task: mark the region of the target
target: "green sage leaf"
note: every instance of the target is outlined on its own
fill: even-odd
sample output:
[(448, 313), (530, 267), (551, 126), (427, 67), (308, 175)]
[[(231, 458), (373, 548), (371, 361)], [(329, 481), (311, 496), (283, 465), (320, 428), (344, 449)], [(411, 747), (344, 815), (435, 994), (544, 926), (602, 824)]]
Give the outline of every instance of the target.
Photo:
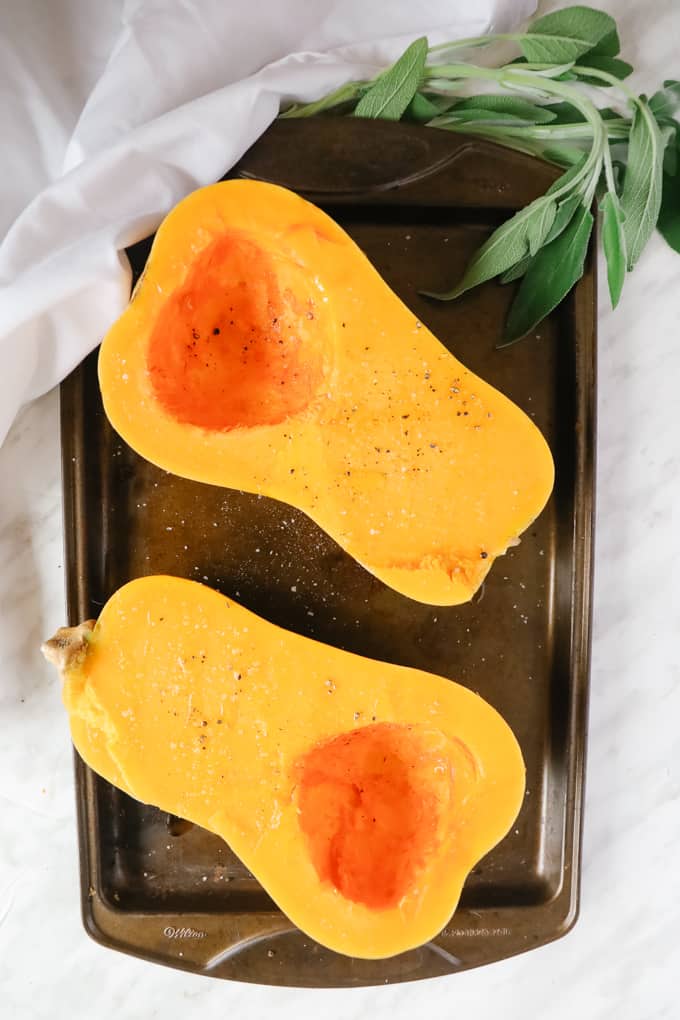
[(438, 116), (448, 111), (451, 107), (455, 106), (455, 101), (449, 97), (429, 96), (419, 92), (414, 95), (404, 114), (405, 119), (419, 123), (428, 123)]
[(576, 60), (589, 51), (595, 51), (598, 46), (611, 49), (617, 24), (608, 14), (586, 6), (572, 6), (546, 15), (531, 23), (526, 33), (517, 41), (528, 62), (555, 64), (565, 63)]
[(556, 217), (546, 238), (544, 244), (546, 245), (550, 243), (565, 230), (582, 201), (582, 197), (579, 192), (575, 192), (566, 197), (558, 206)]
[(665, 80), (663, 89), (655, 93), (649, 100), (649, 108), (655, 117), (673, 117), (676, 112), (680, 109), (680, 81), (670, 80)]
[(536, 229), (535, 225), (538, 220), (543, 221), (545, 204), (550, 203), (552, 199), (542, 196), (520, 210), (498, 227), (474, 255), (459, 283), (449, 291), (443, 293), (421, 292), (428, 296), (442, 300), (452, 300), (470, 289), (503, 273), (526, 255), (529, 250), (529, 232)]
[(356, 106), (354, 113), (356, 117), (393, 120), (399, 120), (413, 99), (421, 83), (428, 51), (428, 42), (424, 36), (413, 42), (389, 70), (382, 74), (373, 86), (369, 89)]
[[(579, 192), (574, 192), (565, 199), (558, 205), (557, 212), (550, 229), (543, 243), (547, 245), (558, 236), (567, 226), (581, 202), (581, 196)], [(533, 256), (527, 255), (502, 275), (499, 281), (503, 284), (509, 283), (523, 276), (533, 261)]]
[(535, 104), (525, 99), (509, 95), (494, 95), (490, 94), (467, 97), (456, 103), (455, 112), (482, 110), (489, 111), (530, 123), (540, 124), (552, 122), (557, 118), (552, 107)]
[(547, 107), (554, 115), (554, 123), (558, 124), (587, 122), (582, 112), (574, 105), (565, 101), (550, 103)]
[(452, 124), (464, 124), (483, 123), (491, 125), (522, 127), (528, 126), (531, 122), (527, 120), (513, 115), (480, 108), (461, 109), (458, 103), (452, 110), (430, 122), (432, 127), (445, 127)]
[(627, 267), (629, 271), (633, 269), (639, 258), (657, 223), (661, 203), (664, 141), (659, 127), (644, 99), (640, 98), (637, 102), (630, 134), (628, 149), (628, 158), (621, 199), (621, 208), (627, 256)]
[(584, 68), (575, 65), (571, 72), (574, 78), (586, 84), (590, 84), (599, 87), (610, 87), (610, 83), (587, 73), (587, 68), (604, 71), (621, 81), (626, 79), (633, 71), (633, 65), (617, 57), (601, 56), (594, 56), (589, 52), (583, 59)]
[(524, 276), (533, 261), (533, 256), (527, 254), (501, 276), (499, 282), (504, 285), (514, 281)]
[(620, 51), (620, 41), (615, 24), (612, 29), (604, 35), (592, 49), (588, 51), (590, 60), (590, 56), (599, 56), (616, 57)]
[(657, 227), (666, 241), (676, 252), (680, 253), (680, 175), (664, 173), (663, 177), (662, 198)]
[(544, 243), (553, 224), (556, 216), (557, 209), (557, 205), (553, 200), (544, 204), (539, 214), (532, 218), (527, 234), (527, 238), (529, 250), (529, 255), (533, 257)]
[(680, 158), (680, 154), (675, 146), (670, 145), (665, 149), (663, 168), (664, 176), (675, 177), (677, 172)]
[(589, 210), (582, 205), (565, 230), (549, 244), (542, 248), (526, 272), (510, 311), (506, 324), (502, 346), (506, 346), (520, 339), (528, 333), (556, 307), (581, 277), (593, 224), (593, 218)]
[(674, 137), (669, 138), (664, 152), (663, 171), (665, 175), (672, 177), (676, 175), (680, 161), (680, 123), (674, 122)]
[(612, 308), (616, 307), (620, 297), (626, 273), (626, 251), (623, 225), (618, 197), (608, 190), (599, 206), (603, 213), (602, 242), (606, 261), (608, 284)]
[[(460, 282), (451, 291), (441, 294), (424, 292), (429, 296), (445, 300), (454, 299), (469, 289), (494, 277), (505, 274), (525, 258), (534, 256), (542, 246), (553, 240), (565, 228), (571, 217), (567, 215), (570, 205), (561, 213), (551, 196), (574, 181), (585, 161), (587, 155), (581, 152), (579, 160), (555, 181), (544, 195), (517, 213), (498, 228), (476, 252)], [(571, 205), (571, 215), (580, 200), (581, 188), (576, 188), (574, 192), (577, 201)], [(559, 208), (572, 196), (567, 193)]]

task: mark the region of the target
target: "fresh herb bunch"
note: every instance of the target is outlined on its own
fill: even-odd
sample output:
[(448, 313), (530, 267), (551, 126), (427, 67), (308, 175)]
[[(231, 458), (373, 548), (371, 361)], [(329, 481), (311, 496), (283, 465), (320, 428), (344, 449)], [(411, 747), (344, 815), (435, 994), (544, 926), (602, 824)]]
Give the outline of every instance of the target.
[[(584, 6), (572, 6), (531, 21), (522, 33), (487, 35), (429, 47), (426, 37), (412, 43), (394, 65), (371, 80), (350, 82), (319, 101), (286, 109), (282, 117), (307, 117), (330, 111), (365, 118), (412, 121), (443, 130), (475, 135), (559, 165), (565, 171), (545, 193), (502, 224), (475, 253), (462, 278), (450, 291), (429, 296), (447, 301), (496, 276), (503, 283), (522, 278), (506, 323), (503, 346), (521, 339), (558, 305), (581, 276), (594, 221), (592, 210), (595, 202), (602, 218), (601, 235), (612, 307), (618, 303), (626, 273), (633, 269), (656, 226), (674, 249), (680, 253), (680, 123), (674, 118), (680, 107), (680, 81), (669, 80), (650, 98), (635, 94), (623, 83), (633, 68), (619, 57), (620, 43), (615, 20), (606, 13)], [(465, 62), (442, 62), (453, 51), (484, 47), (499, 41), (516, 43), (522, 55), (499, 67), (484, 67)], [(598, 108), (581, 87), (585, 84), (619, 91), (622, 109)], [(461, 86), (475, 80), (494, 83), (498, 93), (461, 96)]]

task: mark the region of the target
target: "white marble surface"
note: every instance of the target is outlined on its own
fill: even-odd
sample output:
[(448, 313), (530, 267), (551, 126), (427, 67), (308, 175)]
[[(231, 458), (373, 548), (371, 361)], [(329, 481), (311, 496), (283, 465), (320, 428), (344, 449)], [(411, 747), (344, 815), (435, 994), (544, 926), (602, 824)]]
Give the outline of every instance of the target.
[[(56, 678), (40, 659), (38, 643), (64, 619), (57, 398), (54, 392), (23, 411), (0, 455), (0, 647), (6, 649), (0, 681), (0, 1014), (11, 1020), (91, 1016), (95, 997), (99, 1015), (119, 1020), (174, 1015), (187, 1008), (203, 1018), (280, 1016), (405, 1017), (415, 1012), (512, 1020), (532, 1016), (658, 1020), (680, 1016), (675, 978), (680, 964), (680, 759), (677, 734), (680, 711), (680, 589), (677, 572), (680, 550), (675, 510), (680, 503), (680, 418), (677, 393), (680, 376), (680, 260), (656, 237), (626, 286), (619, 309), (612, 315), (602, 288), (600, 296), (597, 530), (592, 681), (581, 917), (572, 933), (558, 942), (501, 964), (414, 985), (344, 991), (273, 990), (189, 976), (102, 949), (87, 939), (80, 922), (71, 750)], [(604, 5), (618, 17), (626, 52), (640, 70), (634, 84), (651, 92), (659, 78), (679, 73), (680, 13), (676, 0), (612, 0)]]

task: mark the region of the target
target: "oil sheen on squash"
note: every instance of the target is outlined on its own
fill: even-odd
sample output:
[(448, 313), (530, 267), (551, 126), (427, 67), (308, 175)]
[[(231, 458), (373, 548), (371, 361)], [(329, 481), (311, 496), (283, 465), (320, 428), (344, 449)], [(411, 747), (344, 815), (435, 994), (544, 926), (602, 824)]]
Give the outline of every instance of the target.
[(390, 956), (429, 941), (450, 920), (469, 870), (508, 832), (520, 808), (524, 791), (524, 767), (520, 749), (506, 721), (482, 698), (450, 680), (413, 669), (367, 659), (280, 629), (195, 581), (151, 575), (126, 584), (107, 602), (97, 622), (74, 630), (74, 645), (63, 632), (48, 644), (54, 654), (65, 655), (63, 695), (76, 748), (92, 769), (137, 799), (213, 831), (225, 839), (292, 922), (317, 941), (341, 953), (370, 959)]
[(553, 461), (546, 442), (527, 415), (495, 389), (467, 370), (393, 293), (349, 236), (327, 214), (288, 190), (261, 182), (236, 179), (196, 191), (170, 212), (157, 234), (144, 272), (127, 310), (107, 334), (100, 351), (99, 374), (105, 409), (114, 427), (135, 450), (161, 467), (185, 477), (277, 498), (305, 511), (351, 555), (384, 582), (407, 596), (433, 604), (454, 604), (470, 600), (494, 562), (541, 511), (553, 487)]

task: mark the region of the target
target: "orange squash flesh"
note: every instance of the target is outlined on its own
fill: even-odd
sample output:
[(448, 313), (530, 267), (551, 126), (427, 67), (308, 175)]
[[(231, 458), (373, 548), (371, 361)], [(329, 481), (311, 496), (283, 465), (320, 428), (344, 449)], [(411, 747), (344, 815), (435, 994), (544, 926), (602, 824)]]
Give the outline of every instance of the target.
[(108, 333), (100, 350), (99, 375), (106, 414), (122, 437), (144, 457), (177, 475), (274, 497), (305, 511), (351, 555), (384, 582), (407, 596), (433, 604), (457, 604), (472, 597), (493, 563), (542, 510), (553, 485), (553, 461), (545, 441), (530, 419), (504, 396), (462, 366), (392, 292), (348, 235), (322, 211), (286, 189), (256, 181), (233, 180), (198, 190), (180, 203), (159, 228), (145, 271), (126, 311)]
[(426, 942), (439, 932), (453, 913), (469, 870), (507, 833), (520, 808), (524, 790), (524, 768), (520, 750), (510, 728), (489, 704), (459, 684), (418, 670), (380, 663), (286, 632), (196, 582), (162, 576), (141, 578), (124, 586), (106, 604), (82, 652), (65, 665), (63, 695), (76, 748), (95, 771), (135, 797), (222, 835), (290, 919), (311, 937), (340, 953), (372, 959), (390, 956)]
[(451, 777), (449, 760), (445, 753), (432, 753), (416, 727), (393, 723), (377, 723), (341, 734), (312, 748), (297, 765), (299, 822), (306, 838), (310, 857), (321, 880), (330, 882), (346, 898), (375, 909), (396, 908), (440, 844), (437, 831), (445, 826), (443, 814), (448, 805)]
[(298, 294), (305, 283), (299, 270), (282, 293), (288, 267), (277, 267), (258, 245), (235, 234), (227, 234), (210, 244), (195, 258), (184, 284), (175, 291), (162, 307), (149, 338), (147, 365), (154, 393), (165, 411), (178, 422), (218, 431), (278, 424), (307, 408), (322, 379), (323, 356), (314, 327), (313, 299), (301, 302)]

